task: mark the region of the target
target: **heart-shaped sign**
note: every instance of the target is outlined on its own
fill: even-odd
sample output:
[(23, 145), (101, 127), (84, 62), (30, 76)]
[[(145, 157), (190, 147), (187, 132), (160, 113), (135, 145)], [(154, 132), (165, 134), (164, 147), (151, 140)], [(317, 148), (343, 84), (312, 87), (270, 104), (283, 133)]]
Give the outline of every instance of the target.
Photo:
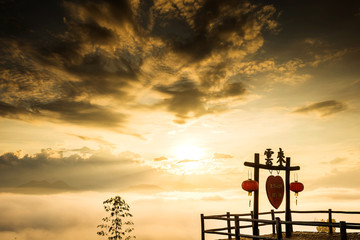
[(283, 200), (284, 194), (284, 184), (283, 179), (279, 176), (272, 176), (272, 175), (268, 177), (266, 183), (266, 190), (268, 198), (272, 206), (276, 209), (278, 209), (281, 204)]

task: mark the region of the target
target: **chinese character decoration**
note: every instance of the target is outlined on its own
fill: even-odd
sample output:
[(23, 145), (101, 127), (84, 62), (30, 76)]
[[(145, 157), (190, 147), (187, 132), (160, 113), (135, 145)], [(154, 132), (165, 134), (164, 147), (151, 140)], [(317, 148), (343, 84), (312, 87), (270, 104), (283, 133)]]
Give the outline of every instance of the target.
[(274, 155), (274, 152), (270, 149), (272, 148), (269, 148), (265, 150), (264, 155), (266, 156), (265, 161), (266, 159), (266, 165), (271, 166), (272, 166), (273, 163), (272, 162), (273, 159), (271, 157), (273, 153)]
[(283, 163), (285, 164), (286, 163), (285, 158), (284, 152), (283, 152), (282, 148), (279, 148), (278, 157), (277, 155), (278, 161), (277, 161), (279, 164), (279, 166), (284, 166)]

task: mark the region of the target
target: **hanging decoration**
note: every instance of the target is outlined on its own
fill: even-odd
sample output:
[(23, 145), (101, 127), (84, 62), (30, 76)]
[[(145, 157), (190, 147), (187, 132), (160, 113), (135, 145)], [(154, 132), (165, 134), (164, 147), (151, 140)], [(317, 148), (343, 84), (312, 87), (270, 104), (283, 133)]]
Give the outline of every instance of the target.
[(274, 176), (272, 175), (268, 177), (266, 183), (266, 191), (268, 199), (272, 206), (276, 209), (278, 209), (281, 204), (283, 200), (284, 194), (284, 182), (281, 176)]
[[(258, 182), (249, 178), (249, 179), (242, 182), (242, 186), (243, 190), (244, 190), (248, 192), (248, 196), (250, 197), (252, 196), (252, 192), (258, 190)], [(249, 200), (249, 208), (251, 205), (251, 198)]]
[(304, 190), (304, 185), (300, 182), (297, 181), (299, 180), (295, 180), (295, 181), (290, 183), (290, 190), (294, 192), (295, 192), (296, 201), (296, 205), (297, 205), (297, 201), (298, 193)]

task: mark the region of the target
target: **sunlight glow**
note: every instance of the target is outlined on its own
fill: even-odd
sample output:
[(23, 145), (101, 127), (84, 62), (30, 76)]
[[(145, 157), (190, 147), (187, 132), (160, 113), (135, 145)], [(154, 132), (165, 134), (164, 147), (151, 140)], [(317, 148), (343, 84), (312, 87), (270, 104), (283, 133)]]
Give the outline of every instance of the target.
[(198, 160), (202, 158), (204, 154), (204, 153), (203, 149), (200, 148), (193, 145), (182, 145), (175, 148), (175, 156), (180, 160), (186, 160), (184, 159), (193, 160)]

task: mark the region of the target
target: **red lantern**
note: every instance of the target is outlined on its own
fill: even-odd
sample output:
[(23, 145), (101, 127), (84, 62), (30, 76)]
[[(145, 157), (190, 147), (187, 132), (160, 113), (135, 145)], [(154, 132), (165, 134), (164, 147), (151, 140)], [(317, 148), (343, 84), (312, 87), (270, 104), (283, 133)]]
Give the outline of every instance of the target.
[(291, 183), (290, 184), (290, 190), (294, 192), (295, 192), (296, 202), (296, 206), (297, 204), (297, 199), (298, 193), (304, 190), (304, 185), (300, 182), (296, 181)]
[(248, 191), (248, 195), (251, 196), (253, 191), (257, 191), (258, 189), (258, 182), (254, 180), (249, 179), (245, 181), (244, 180), (242, 184), (242, 188), (246, 191)]
[(290, 190), (294, 192), (295, 192), (295, 196), (297, 196), (299, 192), (303, 191), (304, 189), (304, 185), (300, 182), (297, 181), (290, 183)]

